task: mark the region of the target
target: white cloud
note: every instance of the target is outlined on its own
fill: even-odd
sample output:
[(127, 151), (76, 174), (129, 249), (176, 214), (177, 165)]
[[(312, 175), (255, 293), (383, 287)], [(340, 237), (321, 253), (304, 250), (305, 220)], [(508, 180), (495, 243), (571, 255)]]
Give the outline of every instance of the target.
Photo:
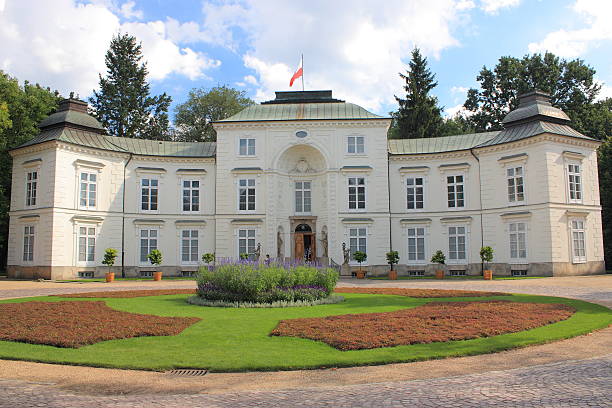
[(603, 100), (607, 98), (612, 98), (612, 86), (596, 78), (595, 77), (595, 82), (602, 86), (600, 92), (597, 97), (597, 100)]
[(258, 82), (256, 78), (252, 75), (248, 75), (243, 78), (246, 83), (253, 85), (258, 85)]
[(129, 1), (127, 2), (122, 4), (120, 7), (119, 11), (122, 16), (127, 19), (131, 19), (133, 18), (138, 19), (142, 19), (143, 18), (143, 14), (142, 10), (135, 9), (135, 2), (133, 1)]
[(467, 110), (463, 107), (463, 103), (461, 103), (454, 106), (445, 108), (444, 111), (444, 115), (448, 118), (452, 118), (458, 115), (459, 114), (467, 115)]
[[(32, 82), (37, 82), (58, 90), (66, 95), (71, 91), (76, 91), (83, 97), (89, 95), (98, 83), (98, 73), (106, 73), (104, 58), (112, 36), (120, 32), (126, 32), (136, 35), (142, 42), (144, 60), (148, 61), (148, 67), (151, 79), (160, 80), (171, 74), (183, 75), (191, 79), (204, 77), (207, 70), (219, 66), (219, 62), (189, 48), (180, 47), (179, 42), (170, 38), (166, 21), (121, 23), (120, 9), (111, 1), (100, 0), (90, 3), (78, 3), (73, 0), (33, 0), (25, 4), (20, 0), (7, 0), (0, 16), (0, 68), (21, 80), (27, 79)], [(132, 5), (123, 10), (131, 10), (132, 16), (136, 13)]]
[(509, 8), (517, 6), (520, 4), (521, 0), (480, 0), (481, 8), (484, 11), (489, 14), (498, 14), (499, 10), (505, 8)]
[[(243, 0), (219, 4), (206, 4), (203, 8), (205, 15), (203, 26), (209, 38), (217, 44), (235, 50), (244, 49), (243, 58), (245, 66), (253, 70), (258, 81), (256, 96), (258, 100), (271, 98), (276, 90), (289, 89), (289, 81), (301, 53), (304, 53), (304, 76), (306, 89), (333, 89), (336, 97), (360, 104), (369, 109), (380, 112), (395, 105), (393, 93), (401, 93), (401, 80), (397, 73), (405, 72), (411, 49), (417, 44), (425, 55), (437, 59), (443, 50), (459, 44), (451, 32), (470, 18), (464, 12), (475, 6), (472, 1), (436, 0), (425, 2), (390, 0), (384, 4), (363, 0), (344, 2), (321, 0), (278, 2)], [(244, 45), (236, 40), (241, 37), (246, 37)]]
[(609, 20), (612, 15), (612, 1), (606, 0), (578, 0), (573, 4), (572, 9), (586, 22), (586, 27), (573, 30), (562, 29), (548, 33), (544, 39), (539, 42), (530, 43), (527, 47), (531, 53), (549, 51), (560, 56), (571, 58), (580, 56), (586, 52), (591, 48), (597, 47), (602, 41), (612, 41), (612, 26)]

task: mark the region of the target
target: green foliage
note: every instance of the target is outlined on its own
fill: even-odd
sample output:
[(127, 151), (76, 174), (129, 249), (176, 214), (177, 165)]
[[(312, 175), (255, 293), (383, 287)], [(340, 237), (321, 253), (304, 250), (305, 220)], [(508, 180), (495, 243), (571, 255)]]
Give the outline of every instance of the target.
[(247, 97), (245, 91), (241, 91), (225, 86), (218, 86), (208, 90), (201, 88), (195, 88), (190, 91), (188, 99), (185, 103), (180, 104), (175, 107), (175, 113), (176, 139), (180, 141), (216, 141), (216, 133), (212, 125), (213, 121), (224, 119), (237, 113), (247, 107), (256, 103)]
[(598, 149), (598, 164), (600, 193), (600, 197), (602, 209), (602, 221), (604, 241), (604, 254), (607, 267), (608, 270), (612, 268), (612, 135), (606, 139), (604, 144)]
[(485, 246), (481, 248), (480, 253), (480, 257), (482, 262), (484, 263), (488, 263), (493, 261), (493, 256), (494, 252), (492, 247), (488, 246)]
[(392, 268), (394, 264), (398, 264), (400, 258), (399, 255), (398, 251), (390, 251), (386, 253), (386, 257), (387, 263), (391, 265)]
[(367, 255), (365, 252), (359, 251), (355, 251), (353, 254), (353, 259), (359, 263), (360, 265), (363, 261), (364, 263), (367, 259)]
[(338, 277), (337, 271), (330, 269), (320, 269), (306, 265), (288, 267), (278, 264), (228, 263), (217, 266), (214, 270), (207, 268), (200, 268), (196, 279), (198, 284), (198, 296), (211, 301), (242, 302), (269, 303), (277, 301), (311, 301), (329, 296), (335, 287)]
[(104, 255), (104, 259), (102, 260), (102, 264), (111, 267), (113, 266), (115, 262), (118, 255), (118, 253), (116, 249), (112, 248), (107, 248), (105, 251)]
[(466, 117), (459, 114), (453, 117), (444, 119), (440, 129), (439, 136), (446, 136), (466, 134), (472, 133), (476, 133), (474, 128), (467, 117)]
[(94, 91), (94, 96), (89, 99), (94, 114), (111, 135), (132, 138), (142, 138), (158, 140), (169, 140), (169, 120), (167, 112), (172, 98), (165, 93), (157, 96), (150, 96), (150, 85), (146, 80), (147, 72), (146, 63), (141, 63), (142, 57), (141, 44), (137, 43), (136, 38), (128, 34), (117, 34), (111, 41), (109, 49), (106, 54), (105, 59), (107, 70), (106, 78), (99, 75), (99, 91)]
[(208, 264), (209, 264), (215, 260), (215, 254), (211, 253), (206, 253), (202, 255), (202, 261)]
[(219, 300), (207, 300), (198, 296), (192, 296), (186, 299), (187, 303), (201, 306), (231, 308), (276, 308), (299, 307), (334, 304), (344, 301), (344, 297), (332, 295), (324, 298), (313, 300), (299, 300), (293, 301), (279, 300), (268, 303), (240, 302), (231, 302)]
[(415, 138), (426, 138), (439, 136), (443, 121), (440, 108), (436, 97), (430, 95), (430, 91), (437, 86), (435, 75), (431, 73), (428, 67), (427, 59), (422, 56), (417, 47), (412, 52), (412, 57), (406, 74), (399, 74), (405, 82), (404, 89), (406, 93), (405, 99), (395, 96), (399, 106), (398, 112), (393, 113), (393, 128), (390, 132), (389, 137), (402, 139)]
[(0, 70), (0, 271), (6, 264), (6, 256), (8, 237), (8, 215), (11, 190), (12, 168), (12, 159), (7, 151), (14, 148), (35, 137), (39, 132), (38, 123), (56, 110), (60, 97), (57, 91), (53, 92), (48, 88), (44, 88), (37, 84), (33, 85), (26, 81), (21, 86), (18, 81)]
[(163, 259), (162, 254), (158, 249), (154, 249), (147, 255), (147, 259), (149, 260), (152, 265), (157, 266), (161, 265)]
[(437, 250), (433, 255), (430, 262), (440, 264), (445, 264), (446, 259), (444, 254), (441, 250)]
[(550, 93), (552, 97), (552, 103), (566, 112), (573, 121), (574, 128), (582, 132), (587, 124), (583, 123), (585, 105), (591, 105), (602, 87), (594, 81), (595, 70), (578, 59), (568, 61), (548, 52), (543, 55), (539, 54), (527, 55), (521, 59), (507, 56), (501, 57), (495, 67), (491, 70), (484, 66), (476, 78), (480, 85), (480, 89), (469, 89), (464, 108), (475, 113), (468, 118), (472, 126), (479, 132), (502, 129), (501, 123), (506, 114), (518, 106), (518, 95), (537, 89)]
[(249, 254), (247, 253), (242, 253), (238, 255), (241, 260), (248, 260), (249, 256)]

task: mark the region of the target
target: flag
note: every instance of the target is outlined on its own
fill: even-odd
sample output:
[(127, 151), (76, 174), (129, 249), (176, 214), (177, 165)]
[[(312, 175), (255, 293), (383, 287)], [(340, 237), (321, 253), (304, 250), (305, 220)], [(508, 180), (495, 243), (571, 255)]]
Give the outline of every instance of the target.
[(295, 80), (301, 77), (302, 77), (303, 73), (303, 57), (302, 57), (299, 64), (298, 68), (293, 75), (290, 81), (290, 87), (292, 86)]

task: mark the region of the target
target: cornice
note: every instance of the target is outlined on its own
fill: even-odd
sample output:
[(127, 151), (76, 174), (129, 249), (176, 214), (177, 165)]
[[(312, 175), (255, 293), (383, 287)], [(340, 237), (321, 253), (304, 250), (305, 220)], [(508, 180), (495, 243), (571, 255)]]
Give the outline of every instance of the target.
[(134, 161), (153, 162), (183, 163), (209, 163), (213, 164), (216, 162), (215, 158), (209, 157), (186, 157), (164, 156), (149, 156), (133, 155)]
[(464, 158), (468, 158), (472, 155), (467, 151), (463, 150), (461, 151), (444, 152), (436, 153), (428, 153), (408, 154), (396, 155), (394, 154), (389, 156), (389, 160), (392, 162), (411, 162), (417, 160), (423, 161), (440, 160), (446, 160), (450, 158), (455, 159)]
[(49, 141), (45, 142), (20, 148), (8, 151), (12, 157), (16, 157), (22, 155), (48, 150), (56, 148), (57, 143), (54, 139)]
[(349, 128), (388, 128), (391, 119), (369, 119), (367, 120), (345, 120), (313, 121), (272, 121), (217, 123), (214, 125), (215, 129), (241, 129), (264, 128), (268, 129), (272, 128), (289, 129), (308, 127), (309, 128), (332, 128), (336, 127)]

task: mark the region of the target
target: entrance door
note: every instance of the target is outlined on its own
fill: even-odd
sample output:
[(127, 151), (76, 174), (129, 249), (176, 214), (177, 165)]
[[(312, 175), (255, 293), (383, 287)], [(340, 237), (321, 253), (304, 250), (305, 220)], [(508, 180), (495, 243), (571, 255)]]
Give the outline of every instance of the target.
[(316, 260), (316, 242), (315, 235), (309, 225), (305, 224), (300, 224), (295, 228), (294, 235), (294, 258), (298, 260), (310, 262)]
[(298, 259), (304, 259), (304, 234), (302, 233), (296, 233), (295, 236), (295, 258)]

